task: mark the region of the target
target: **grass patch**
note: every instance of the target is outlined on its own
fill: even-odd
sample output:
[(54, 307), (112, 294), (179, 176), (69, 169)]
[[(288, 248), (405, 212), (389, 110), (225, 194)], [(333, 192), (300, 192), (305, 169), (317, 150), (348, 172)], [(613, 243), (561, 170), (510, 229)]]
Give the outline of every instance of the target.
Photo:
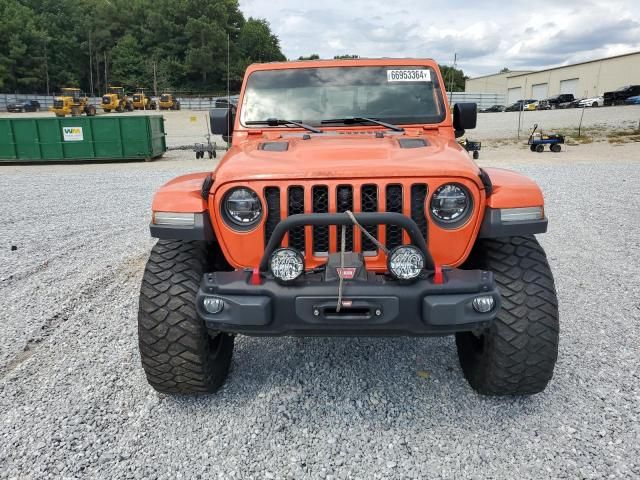
[(609, 143), (614, 144), (620, 144), (636, 142), (640, 142), (640, 129), (620, 129), (616, 130), (611, 130), (607, 132), (607, 139)]

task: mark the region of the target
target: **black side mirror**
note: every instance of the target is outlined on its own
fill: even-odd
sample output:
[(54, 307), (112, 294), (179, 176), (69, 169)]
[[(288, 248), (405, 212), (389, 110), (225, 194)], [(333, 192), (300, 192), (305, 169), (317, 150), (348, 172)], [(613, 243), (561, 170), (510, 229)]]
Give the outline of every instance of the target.
[(464, 134), (466, 129), (473, 129), (476, 127), (477, 117), (477, 103), (456, 103), (453, 108), (453, 122), (456, 138), (460, 137)]
[(227, 106), (223, 107), (210, 109), (210, 125), (212, 134), (217, 135), (221, 135), (225, 141), (232, 135), (235, 121), (235, 114), (236, 110), (234, 106)]

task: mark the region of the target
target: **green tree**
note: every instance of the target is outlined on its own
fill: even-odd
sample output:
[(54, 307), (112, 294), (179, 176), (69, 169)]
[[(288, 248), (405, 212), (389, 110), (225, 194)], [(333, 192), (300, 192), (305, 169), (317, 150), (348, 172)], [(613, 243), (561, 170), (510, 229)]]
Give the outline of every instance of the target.
[(263, 19), (255, 19), (250, 17), (241, 29), (238, 39), (238, 46), (245, 57), (257, 62), (283, 61), (286, 60), (280, 49), (279, 41), (276, 35), (271, 32), (268, 22)]
[(463, 71), (460, 69), (445, 65), (440, 65), (441, 73), (445, 83), (445, 87), (447, 91), (455, 92), (459, 92), (464, 91), (465, 82), (469, 77), (465, 76)]
[(139, 48), (139, 43), (132, 35), (126, 34), (118, 40), (111, 52), (111, 72), (108, 77), (109, 83), (116, 84), (120, 84), (131, 89), (140, 86), (148, 87), (148, 81), (149, 61), (142, 53)]
[[(107, 78), (110, 83), (122, 83), (132, 87), (138, 85), (152, 86), (154, 65), (159, 89), (170, 88), (183, 90), (217, 92), (226, 88), (228, 69), (231, 88), (238, 89), (246, 66), (254, 62), (284, 60), (278, 40), (264, 19), (245, 19), (236, 0), (0, 0), (0, 14), (3, 21), (0, 30), (0, 88), (6, 91), (45, 91), (48, 77), (53, 92), (64, 86), (78, 86), (88, 91), (93, 82), (94, 92), (104, 90)], [(230, 59), (227, 58), (227, 38), (229, 42)]]
[(306, 56), (301, 56), (297, 59), (300, 60), (315, 60), (320, 59), (320, 56), (318, 54), (314, 53), (310, 55), (305, 57)]
[(2, 18), (2, 28), (0, 28), (0, 88), (11, 91), (20, 90), (34, 91), (41, 86), (44, 74), (43, 67), (43, 53), (46, 36), (39, 26), (31, 9), (15, 0), (1, 0), (0, 5), (0, 18)]

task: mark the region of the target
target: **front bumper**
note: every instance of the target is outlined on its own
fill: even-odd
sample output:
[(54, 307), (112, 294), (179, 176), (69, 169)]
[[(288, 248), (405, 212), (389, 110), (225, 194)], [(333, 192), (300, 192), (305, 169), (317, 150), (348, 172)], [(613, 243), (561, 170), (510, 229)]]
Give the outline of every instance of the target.
[[(367, 280), (344, 281), (342, 309), (336, 312), (338, 282), (325, 282), (323, 273), (310, 273), (294, 283), (285, 285), (271, 278), (263, 278), (258, 286), (251, 283), (251, 272), (241, 271), (204, 274), (196, 300), (196, 310), (210, 330), (251, 335), (313, 335), (332, 336), (415, 335), (444, 335), (456, 332), (481, 330), (489, 326), (500, 308), (500, 295), (496, 287), (492, 273), (487, 271), (451, 269), (444, 271), (444, 283), (436, 284), (429, 273), (409, 285), (386, 276), (368, 273)], [(491, 295), (496, 303), (489, 313), (479, 313), (472, 306), (473, 299), (481, 295)], [(204, 299), (211, 296), (221, 298), (225, 305), (220, 313), (212, 314), (204, 310)]]

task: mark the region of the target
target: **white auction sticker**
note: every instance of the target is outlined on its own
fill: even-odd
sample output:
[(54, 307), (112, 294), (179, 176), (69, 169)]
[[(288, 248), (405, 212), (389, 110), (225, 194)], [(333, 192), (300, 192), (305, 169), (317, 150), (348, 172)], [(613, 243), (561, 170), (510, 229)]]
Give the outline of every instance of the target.
[(62, 127), (63, 135), (63, 141), (83, 141), (83, 131), (82, 127)]
[(431, 82), (430, 70), (426, 69), (411, 69), (409, 70), (387, 70), (387, 82), (394, 82), (398, 81), (405, 82)]

